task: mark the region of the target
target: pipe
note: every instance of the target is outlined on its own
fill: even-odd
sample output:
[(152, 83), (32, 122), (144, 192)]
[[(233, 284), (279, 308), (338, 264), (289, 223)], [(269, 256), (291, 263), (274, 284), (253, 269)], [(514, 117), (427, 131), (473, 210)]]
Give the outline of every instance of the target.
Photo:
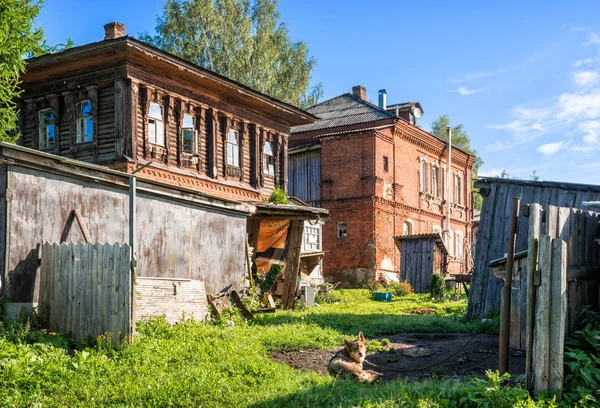
[(448, 141), (448, 169), (446, 173), (446, 194), (447, 213), (446, 224), (446, 230), (447, 238), (446, 242), (449, 242), (450, 234), (450, 221), (451, 197), (452, 189), (451, 185), (452, 177), (452, 163), (451, 159), (452, 143), (452, 131), (451, 127), (447, 127)]
[(515, 247), (520, 204), (520, 197), (513, 197), (513, 203), (511, 215), (510, 233), (508, 239), (508, 250), (504, 285), (502, 289), (500, 323), (499, 346), (499, 353), (498, 370), (501, 376), (508, 371), (509, 354), (510, 319), (512, 280), (512, 274), (514, 259)]

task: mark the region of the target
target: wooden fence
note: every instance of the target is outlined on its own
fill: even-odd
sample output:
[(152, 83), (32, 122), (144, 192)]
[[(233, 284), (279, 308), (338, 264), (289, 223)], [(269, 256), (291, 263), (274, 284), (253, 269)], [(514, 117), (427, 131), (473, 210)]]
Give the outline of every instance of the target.
[(131, 293), (132, 281), (130, 246), (126, 244), (82, 244), (64, 243), (60, 244), (45, 242), (42, 246), (40, 282), (40, 303), (47, 328), (55, 331), (72, 333), (75, 340), (93, 338), (106, 333), (111, 333), (113, 342), (118, 343), (124, 338), (133, 334), (134, 327), (132, 317)]
[(596, 308), (600, 307), (598, 285), (600, 274), (600, 251), (598, 239), (600, 235), (600, 214), (593, 212), (564, 207), (546, 206), (542, 212), (541, 204), (532, 204), (523, 208), (529, 217), (527, 273), (527, 279), (521, 282), (520, 290), (527, 292), (527, 307), (526, 324), (527, 330), (526, 369), (528, 384), (535, 392), (548, 391), (555, 391), (562, 388), (564, 374), (563, 359), (565, 336), (574, 331), (578, 323), (581, 307), (585, 305), (592, 305)]

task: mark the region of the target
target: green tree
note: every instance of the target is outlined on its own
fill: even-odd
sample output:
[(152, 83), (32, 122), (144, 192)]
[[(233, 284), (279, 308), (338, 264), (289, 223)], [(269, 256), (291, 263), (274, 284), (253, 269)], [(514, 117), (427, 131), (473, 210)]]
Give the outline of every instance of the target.
[(156, 35), (152, 36), (147, 33), (142, 33), (139, 39), (241, 83), (256, 90), (293, 105), (307, 107), (317, 103), (322, 94), (321, 84), (310, 87), (311, 72), (316, 66), (316, 60), (309, 55), (306, 44), (302, 41), (291, 42), (286, 25), (280, 21), (280, 15), (277, 11), (277, 0), (167, 0), (162, 15), (157, 18)]
[(0, 4), (0, 141), (14, 142), (17, 138), (17, 123), (18, 113), (15, 102), (21, 93), (19, 86), (19, 79), (25, 70), (24, 56), (39, 52), (43, 35), (42, 29), (34, 26), (34, 20), (39, 14), (42, 3), (25, 0), (3, 0)]
[(540, 181), (540, 177), (536, 169), (534, 169), (532, 174), (530, 175), (530, 179), (533, 181)]
[[(471, 147), (471, 140), (461, 124), (452, 127), (452, 145), (461, 149), (476, 157), (471, 173), (472, 187), (471, 185), (472, 191), (478, 192), (473, 185), (478, 176), (479, 169), (484, 162), (480, 156), (478, 156), (477, 151)], [(442, 115), (431, 123), (431, 134), (447, 142), (447, 128), (452, 125), (448, 115)], [(473, 195), (473, 204), (475, 209), (480, 209), (482, 200), (481, 196), (477, 193)]]

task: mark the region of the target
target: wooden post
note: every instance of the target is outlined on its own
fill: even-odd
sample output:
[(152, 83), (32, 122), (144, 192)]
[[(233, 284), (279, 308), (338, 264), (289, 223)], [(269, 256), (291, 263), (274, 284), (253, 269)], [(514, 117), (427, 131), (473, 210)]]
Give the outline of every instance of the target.
[(129, 179), (129, 241), (131, 261), (130, 299), (129, 318), (129, 334), (133, 340), (135, 333), (135, 323), (136, 319), (135, 314), (135, 295), (136, 273), (137, 262), (135, 258), (136, 226), (136, 193), (137, 185), (135, 176), (131, 176)]
[(500, 375), (508, 372), (509, 354), (510, 320), (511, 303), (512, 281), (512, 275), (516, 238), (520, 201), (520, 197), (514, 197), (513, 202), (511, 218), (510, 231), (508, 239), (508, 252), (507, 257), (505, 279), (502, 291), (500, 321), (499, 356), (498, 368)]
[(532, 390), (533, 382), (532, 368), (533, 364), (533, 346), (534, 332), (536, 293), (534, 282), (534, 276), (537, 266), (540, 230), (541, 218), (541, 208), (540, 204), (535, 203), (528, 207), (529, 226), (528, 233), (528, 247), (527, 270), (527, 304), (526, 327), (526, 385), (528, 390)]
[(567, 245), (563, 240), (557, 239), (552, 240), (552, 264), (550, 282), (550, 287), (551, 303), (550, 307), (549, 372), (549, 391), (554, 392), (562, 389), (564, 376), (564, 343), (567, 314)]
[(293, 309), (295, 302), (295, 295), (300, 264), (300, 256), (304, 227), (304, 220), (292, 220), (289, 231), (289, 240), (288, 255), (284, 273), (284, 280), (281, 303), (283, 309)]
[(537, 303), (535, 306), (536, 322), (534, 333), (534, 345), (533, 349), (535, 365), (534, 366), (533, 383), (534, 393), (548, 390), (549, 347), (550, 301), (550, 274), (552, 250), (551, 245), (552, 238), (548, 235), (542, 235), (540, 238), (540, 253), (539, 257), (540, 277), (540, 285), (538, 290)]

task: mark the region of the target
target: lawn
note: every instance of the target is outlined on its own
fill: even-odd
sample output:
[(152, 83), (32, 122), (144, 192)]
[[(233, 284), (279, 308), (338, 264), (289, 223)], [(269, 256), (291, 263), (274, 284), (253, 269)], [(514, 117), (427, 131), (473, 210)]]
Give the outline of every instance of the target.
[[(475, 332), (481, 329), (481, 321), (465, 322), (462, 318), (466, 305), (466, 301), (434, 303), (424, 295), (411, 295), (386, 303), (371, 301), (367, 290), (339, 290), (325, 303), (315, 308), (261, 315), (254, 322), (246, 323), (236, 318), (233, 328), (226, 322), (208, 323), (186, 322), (171, 327), (160, 319), (138, 327), (138, 337), (135, 343), (116, 348), (101, 340), (93, 344), (68, 347), (62, 336), (48, 336), (21, 326), (2, 326), (0, 340), (0, 406), (153, 406), (208, 407), (363, 407), (542, 406), (547, 404), (531, 402), (523, 390), (500, 385), (499, 379), (465, 381), (433, 380), (413, 384), (404, 380), (364, 386), (352, 380), (341, 380), (315, 373), (300, 372), (267, 357), (271, 351), (286, 349), (327, 349), (342, 344), (344, 337), (354, 337), (360, 329), (369, 337), (401, 332)], [(410, 315), (411, 311), (424, 308), (433, 309), (434, 315)], [(486, 331), (498, 329), (496, 321), (482, 327)]]

